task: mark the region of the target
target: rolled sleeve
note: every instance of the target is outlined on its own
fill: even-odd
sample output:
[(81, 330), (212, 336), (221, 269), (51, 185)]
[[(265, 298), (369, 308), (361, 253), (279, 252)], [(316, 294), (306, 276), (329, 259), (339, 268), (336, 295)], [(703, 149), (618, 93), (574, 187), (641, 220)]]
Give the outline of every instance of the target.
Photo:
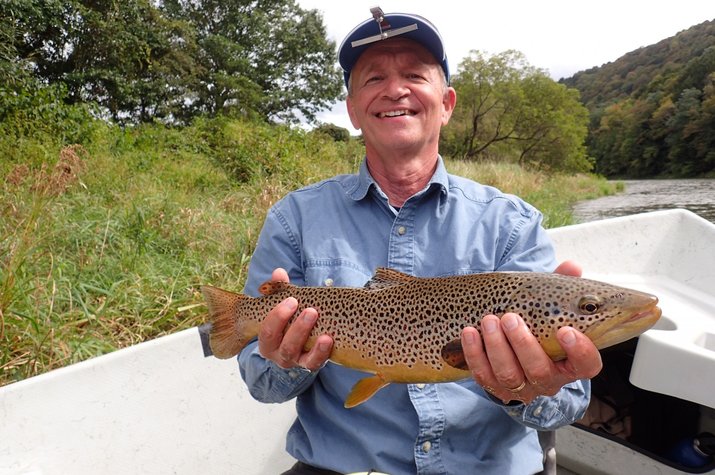
[(591, 386), (589, 380), (581, 380), (566, 384), (554, 397), (540, 396), (527, 405), (504, 406), (505, 411), (514, 419), (529, 427), (539, 430), (554, 430), (573, 423), (582, 418), (588, 406), (590, 399), (590, 390)]
[(242, 377), (246, 383), (250, 393), (256, 400), (266, 403), (282, 403), (294, 398), (308, 388), (316, 378), (317, 372), (312, 372), (304, 368), (298, 367), (287, 369), (282, 368), (260, 356), (256, 341), (245, 348), (239, 355), (239, 366)]

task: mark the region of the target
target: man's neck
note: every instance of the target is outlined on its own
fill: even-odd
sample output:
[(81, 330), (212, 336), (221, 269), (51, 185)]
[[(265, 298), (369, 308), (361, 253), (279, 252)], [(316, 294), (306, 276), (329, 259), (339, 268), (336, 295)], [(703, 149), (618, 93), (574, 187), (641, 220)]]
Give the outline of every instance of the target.
[(401, 207), (407, 199), (424, 189), (434, 174), (438, 161), (436, 152), (431, 159), (416, 157), (393, 157), (384, 161), (367, 154), (367, 163), (370, 174), (387, 196), (391, 205), (395, 207)]

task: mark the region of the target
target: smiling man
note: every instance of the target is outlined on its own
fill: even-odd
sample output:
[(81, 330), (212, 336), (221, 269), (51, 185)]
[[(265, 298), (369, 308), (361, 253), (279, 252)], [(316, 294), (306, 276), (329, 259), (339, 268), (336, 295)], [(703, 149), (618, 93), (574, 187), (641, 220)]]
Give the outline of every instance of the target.
[[(389, 267), (420, 277), (496, 271), (554, 271), (578, 275), (579, 269), (571, 264), (556, 265), (553, 249), (541, 224), (541, 213), (520, 199), (490, 187), (448, 174), (438, 151), (440, 129), (447, 124), (458, 99), (449, 84), (449, 70), (441, 35), (428, 20), (413, 14), (386, 14), (376, 7), (371, 18), (361, 23), (345, 38), (338, 53), (349, 93), (347, 102), (351, 123), (363, 133), (366, 157), (357, 175), (338, 176), (291, 193), (270, 209), (251, 262), (245, 293), (256, 295), (259, 284), (269, 279), (290, 281), (298, 285), (364, 286), (377, 267)], [(517, 314), (484, 317), (480, 334), (475, 328), (464, 328), (462, 342), (465, 357), (474, 377), (453, 383), (420, 385), (392, 384), (356, 408), (345, 409), (342, 404), (352, 387), (364, 374), (329, 362), (333, 339), (322, 334), (309, 352), (303, 351), (309, 333), (320, 316), (316, 309), (307, 309), (289, 326), (298, 304), (290, 297), (269, 312), (261, 326), (258, 339), (243, 350), (239, 357), (241, 373), (255, 399), (265, 402), (284, 402), (295, 398), (298, 417), (287, 435), (287, 449), (298, 461), (286, 474), (333, 474), (373, 470), (393, 474), (532, 474), (541, 471), (543, 459), (536, 430), (552, 430), (579, 419), (589, 403), (589, 379), (601, 369), (600, 355), (589, 339), (567, 326), (557, 334), (568, 359), (554, 364)]]

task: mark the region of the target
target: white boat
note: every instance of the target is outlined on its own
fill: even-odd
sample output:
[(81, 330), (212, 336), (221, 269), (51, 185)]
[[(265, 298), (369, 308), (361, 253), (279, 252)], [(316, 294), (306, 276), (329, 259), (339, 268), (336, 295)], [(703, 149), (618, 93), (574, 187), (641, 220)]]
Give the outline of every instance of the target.
[[(240, 378), (235, 360), (224, 361), (204, 356), (198, 329), (189, 329), (0, 388), (0, 475), (83, 474), (196, 474), (277, 474), (293, 463), (284, 451), (284, 436), (294, 417), (294, 404), (266, 405), (253, 401)], [(560, 260), (572, 258), (584, 266), (586, 276), (651, 292), (659, 296), (664, 315), (657, 325), (639, 338), (630, 374), (631, 384), (672, 401), (688, 401), (700, 411), (696, 429), (715, 432), (715, 239), (715, 225), (685, 210), (670, 210), (605, 220), (550, 230)], [(556, 456), (560, 466), (579, 474), (673, 474), (690, 472), (631, 443), (571, 425), (557, 432)], [(656, 419), (673, 410), (668, 402), (651, 415)], [(697, 472), (715, 474), (713, 467)]]

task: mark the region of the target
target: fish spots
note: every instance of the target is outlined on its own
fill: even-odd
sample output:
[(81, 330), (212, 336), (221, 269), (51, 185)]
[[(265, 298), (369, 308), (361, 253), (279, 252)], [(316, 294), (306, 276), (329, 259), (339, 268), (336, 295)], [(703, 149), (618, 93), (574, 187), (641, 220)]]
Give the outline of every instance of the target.
[(276, 292), (251, 301), (257, 307), (253, 315), (257, 320), (290, 294), (299, 301), (298, 315), (306, 307), (319, 308), (319, 315), (313, 335), (328, 334), (334, 337), (334, 353), (349, 351), (351, 363), (359, 359), (363, 368), (400, 366), (406, 368), (430, 368), (438, 372), (446, 366), (441, 350), (450, 342), (459, 340), (463, 327), (472, 326), (481, 331), (481, 318), (487, 314), (502, 315), (509, 311), (521, 315), (530, 331), (542, 342), (554, 339), (558, 328), (570, 326), (584, 333), (597, 322), (626, 318), (631, 313), (624, 310), (625, 304), (634, 298), (630, 291), (594, 281), (551, 274), (521, 272), (473, 274), (441, 278), (416, 278), (390, 271), (365, 288), (317, 287), (298, 287), (287, 284)]

